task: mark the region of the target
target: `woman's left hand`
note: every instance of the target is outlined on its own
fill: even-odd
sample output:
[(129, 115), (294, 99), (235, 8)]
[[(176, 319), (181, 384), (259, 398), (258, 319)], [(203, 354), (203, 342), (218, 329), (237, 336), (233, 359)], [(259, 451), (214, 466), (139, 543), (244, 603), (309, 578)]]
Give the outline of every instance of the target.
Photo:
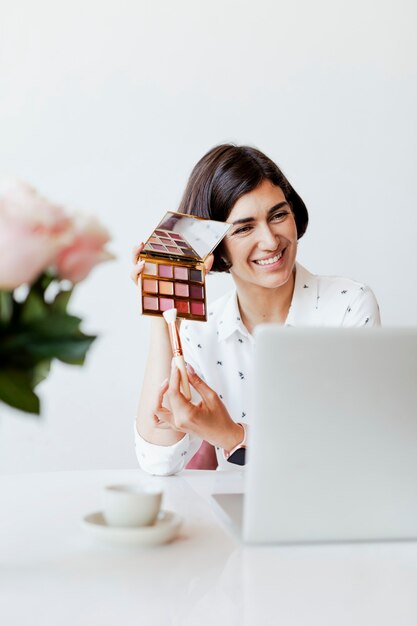
[(171, 413), (157, 414), (160, 420), (170, 423), (171, 427), (182, 432), (193, 433), (212, 444), (227, 451), (235, 447), (243, 438), (242, 427), (233, 421), (223, 403), (215, 391), (208, 386), (194, 371), (188, 364), (187, 371), (190, 384), (194, 387), (202, 399), (199, 404), (194, 404), (186, 399), (180, 391), (180, 372), (173, 362), (167, 393), (171, 409)]

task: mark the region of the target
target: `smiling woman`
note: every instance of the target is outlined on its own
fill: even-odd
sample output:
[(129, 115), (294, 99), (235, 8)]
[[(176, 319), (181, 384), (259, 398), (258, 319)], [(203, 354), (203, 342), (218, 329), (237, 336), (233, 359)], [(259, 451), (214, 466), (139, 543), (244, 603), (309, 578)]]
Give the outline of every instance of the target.
[[(265, 155), (254, 148), (225, 144), (212, 149), (196, 165), (191, 175), (178, 211), (231, 224), (230, 230), (210, 260), (208, 270), (231, 273), (236, 288), (209, 306), (207, 323), (184, 321), (180, 329), (189, 380), (197, 395), (191, 403), (181, 394), (179, 371), (171, 366), (171, 351), (166, 326), (158, 319), (152, 320), (151, 344), (135, 428), (137, 456), (142, 468), (154, 474), (173, 474), (186, 467), (231, 467), (244, 462), (247, 429), (252, 419), (250, 412), (251, 398), (253, 330), (257, 324), (268, 322), (296, 326), (370, 326), (380, 324), (378, 305), (372, 292), (367, 286), (345, 278), (313, 275), (296, 262), (297, 244), (307, 228), (308, 213), (304, 203), (279, 168)], [(143, 245), (134, 251), (135, 265), (132, 275), (136, 282), (143, 270), (143, 263), (136, 262)]]
[(281, 189), (265, 179), (257, 188), (241, 197), (234, 205), (227, 220), (234, 226), (227, 236), (224, 246), (225, 256), (228, 260), (230, 272), (240, 295), (239, 301), (244, 325), (251, 331), (256, 324), (256, 320), (259, 315), (259, 305), (253, 310), (251, 303), (263, 298), (268, 299), (268, 308), (264, 312), (264, 321), (283, 323), (286, 318), (290, 304), (294, 286), (294, 266), (297, 248), (297, 228), (294, 215)]

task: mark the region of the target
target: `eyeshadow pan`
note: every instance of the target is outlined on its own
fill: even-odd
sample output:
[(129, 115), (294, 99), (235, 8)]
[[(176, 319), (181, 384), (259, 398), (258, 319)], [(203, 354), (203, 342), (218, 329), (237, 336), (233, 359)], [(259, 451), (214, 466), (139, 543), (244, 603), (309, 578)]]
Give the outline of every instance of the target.
[(192, 301), (191, 304), (191, 313), (194, 315), (200, 316), (204, 316), (205, 312), (204, 303), (200, 302), (196, 302)]
[(167, 232), (163, 230), (155, 230), (154, 233), (161, 236), (167, 236)]
[(167, 249), (170, 253), (171, 252), (178, 254), (182, 254), (182, 250), (176, 247), (168, 246), (167, 244)]
[(203, 287), (199, 285), (190, 284), (190, 296), (191, 298), (200, 299), (200, 300), (204, 298), (204, 296)]
[(145, 310), (149, 310), (158, 311), (158, 298), (154, 297), (150, 297), (144, 296), (143, 299), (143, 307)]
[(185, 267), (178, 266), (174, 266), (174, 275), (176, 279), (181, 280), (188, 280), (188, 269)]
[(156, 250), (159, 251), (165, 251), (165, 246), (161, 245), (162, 244), (152, 243), (154, 244), (150, 244), (151, 248)]
[(170, 244), (171, 242), (171, 240), (166, 238), (161, 237), (160, 240), (161, 243), (166, 244)]
[(201, 282), (202, 282), (202, 272), (199, 270), (195, 269), (191, 269), (190, 272), (190, 280)]
[(162, 296), (159, 300), (159, 302), (160, 310), (163, 312), (169, 309), (174, 308), (174, 300), (169, 298), (162, 298)]
[(144, 269), (144, 274), (155, 276), (157, 275), (157, 265), (153, 263), (149, 262), (145, 262)]
[(190, 312), (190, 306), (189, 302), (185, 300), (181, 301), (182, 300), (176, 300), (175, 302), (175, 306), (177, 309), (178, 314), (189, 314)]
[(188, 297), (189, 295), (189, 288), (188, 284), (184, 283), (175, 283), (175, 295), (177, 296), (184, 297)]
[(184, 241), (182, 236), (177, 233), (172, 232), (170, 235), (173, 239), (180, 241)]
[(158, 291), (158, 281), (153, 279), (145, 279), (147, 278), (143, 279), (143, 290), (147, 292), (153, 293), (157, 293)]
[(166, 281), (159, 281), (159, 290), (160, 294), (168, 295), (172, 295), (174, 291), (174, 286), (172, 282)]
[(173, 267), (170, 265), (164, 265), (162, 264), (158, 266), (159, 270), (159, 276), (166, 278), (172, 278), (173, 276)]

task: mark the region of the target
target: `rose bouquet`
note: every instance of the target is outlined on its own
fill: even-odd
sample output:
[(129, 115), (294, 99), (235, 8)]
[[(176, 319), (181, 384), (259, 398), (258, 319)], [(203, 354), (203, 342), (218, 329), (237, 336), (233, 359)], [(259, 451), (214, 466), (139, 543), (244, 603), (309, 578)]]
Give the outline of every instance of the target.
[(0, 182), (0, 401), (26, 412), (40, 414), (40, 403), (34, 389), (49, 373), (52, 360), (56, 359), (69, 364), (83, 364), (87, 352), (95, 337), (83, 333), (80, 329), (81, 319), (67, 312), (67, 307), (75, 284), (83, 280), (97, 263), (113, 258), (112, 254), (104, 248), (110, 237), (96, 219), (78, 215), (71, 216), (61, 207), (43, 198), (30, 185), (17, 181)]

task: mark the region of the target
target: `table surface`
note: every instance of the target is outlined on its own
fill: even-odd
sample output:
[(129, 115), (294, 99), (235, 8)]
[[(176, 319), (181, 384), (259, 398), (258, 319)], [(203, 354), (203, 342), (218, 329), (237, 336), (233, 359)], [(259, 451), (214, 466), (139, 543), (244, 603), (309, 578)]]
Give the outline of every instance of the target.
[(256, 547), (242, 546), (217, 516), (209, 494), (242, 490), (241, 472), (186, 471), (177, 476), (150, 479), (161, 484), (164, 490), (163, 508), (177, 512), (185, 519), (179, 535), (172, 543), (151, 548), (117, 546), (100, 543), (84, 531), (80, 521), (85, 514), (100, 509), (101, 488), (106, 484), (137, 481), (142, 475), (140, 470), (125, 471), (60, 472), (0, 477), (0, 623), (6, 626), (50, 625), (151, 626), (224, 624), (228, 626), (277, 625), (385, 625), (414, 626), (417, 622), (417, 542)]

